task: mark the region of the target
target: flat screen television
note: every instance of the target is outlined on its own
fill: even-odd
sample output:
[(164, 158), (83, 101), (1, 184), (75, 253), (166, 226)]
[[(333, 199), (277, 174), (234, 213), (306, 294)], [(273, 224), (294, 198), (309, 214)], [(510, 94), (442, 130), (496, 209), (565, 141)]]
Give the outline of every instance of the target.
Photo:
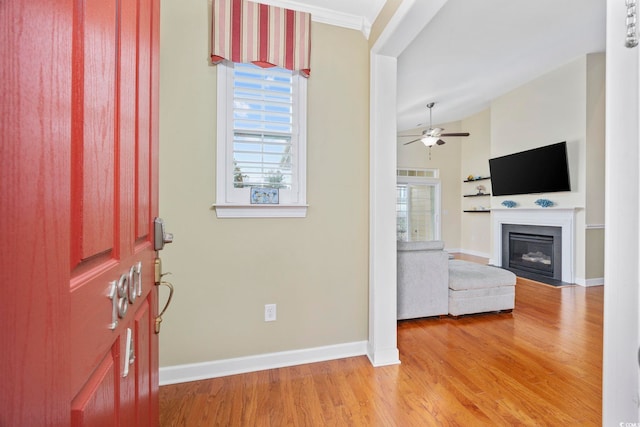
[(504, 156), (490, 159), (489, 162), (492, 191), (494, 196), (571, 191), (567, 157), (566, 142), (561, 142)]

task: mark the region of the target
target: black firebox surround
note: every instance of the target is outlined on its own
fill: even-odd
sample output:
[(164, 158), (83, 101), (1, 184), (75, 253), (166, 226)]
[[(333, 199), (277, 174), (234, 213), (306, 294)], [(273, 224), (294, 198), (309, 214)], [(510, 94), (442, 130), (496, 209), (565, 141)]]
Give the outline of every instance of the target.
[[(534, 280), (556, 286), (565, 285), (562, 281), (562, 227), (546, 226), (511, 224), (502, 224), (502, 267), (512, 272), (518, 276)], [(543, 236), (553, 238), (553, 272), (549, 273), (541, 274), (517, 268), (516, 266), (510, 266), (509, 258), (510, 254), (510, 235), (513, 234), (520, 235)]]

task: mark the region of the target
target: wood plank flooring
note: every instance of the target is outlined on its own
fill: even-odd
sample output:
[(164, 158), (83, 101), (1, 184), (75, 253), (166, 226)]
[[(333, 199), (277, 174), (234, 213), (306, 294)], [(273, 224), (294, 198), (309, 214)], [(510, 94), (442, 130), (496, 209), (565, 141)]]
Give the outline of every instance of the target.
[(373, 368), (365, 356), (160, 387), (161, 426), (404, 426), (519, 426), (600, 426), (601, 420), (603, 286), (587, 288), (576, 286), (556, 288), (529, 281), (520, 281), (516, 287), (516, 304), (513, 313), (475, 315), (457, 318), (430, 318), (398, 322), (398, 342), (402, 365)]

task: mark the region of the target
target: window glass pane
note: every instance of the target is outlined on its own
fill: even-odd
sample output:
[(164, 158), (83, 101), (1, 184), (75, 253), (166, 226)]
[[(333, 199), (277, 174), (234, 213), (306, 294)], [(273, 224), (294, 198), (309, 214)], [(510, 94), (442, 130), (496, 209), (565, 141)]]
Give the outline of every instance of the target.
[(409, 214), (411, 227), (410, 230), (410, 241), (426, 241), (434, 239), (434, 225), (432, 220), (434, 211), (434, 187), (427, 185), (416, 185), (410, 187), (410, 210)]
[(294, 118), (293, 97), (293, 76), (290, 71), (277, 68), (264, 69), (251, 64), (234, 64), (234, 86), (233, 118), (234, 140), (233, 144), (234, 178), (234, 188), (257, 186), (291, 189), (295, 167), (292, 161), (293, 144), (292, 139)]
[(398, 185), (397, 188), (396, 215), (397, 213), (397, 241), (408, 241), (408, 215), (407, 217), (408, 211), (407, 186), (403, 185)]
[(426, 178), (438, 178), (438, 169), (397, 169), (397, 176), (425, 177)]
[(397, 240), (402, 241), (428, 241), (436, 239), (436, 216), (437, 212), (436, 199), (436, 186), (432, 184), (399, 184), (397, 187), (397, 200), (396, 204), (397, 220)]

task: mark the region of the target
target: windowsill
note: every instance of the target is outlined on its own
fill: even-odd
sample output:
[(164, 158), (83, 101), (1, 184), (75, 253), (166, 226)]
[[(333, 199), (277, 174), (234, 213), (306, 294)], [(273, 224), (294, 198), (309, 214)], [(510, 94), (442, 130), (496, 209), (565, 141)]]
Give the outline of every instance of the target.
[(308, 205), (299, 205), (283, 204), (265, 205), (221, 204), (215, 204), (211, 206), (216, 212), (217, 218), (305, 218), (306, 216)]

